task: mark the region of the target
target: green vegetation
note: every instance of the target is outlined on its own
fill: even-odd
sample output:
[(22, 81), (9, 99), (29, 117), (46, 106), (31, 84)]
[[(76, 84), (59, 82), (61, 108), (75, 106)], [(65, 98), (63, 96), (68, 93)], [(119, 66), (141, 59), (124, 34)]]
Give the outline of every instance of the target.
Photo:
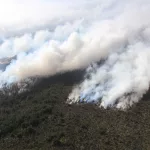
[[(66, 104), (66, 99), (72, 88), (73, 83), (67, 82), (62, 83), (63, 79), (58, 83), (52, 82), (48, 82), (47, 80), (38, 85), (29, 92), (24, 93), (20, 95), (15, 95), (10, 97), (6, 96), (1, 97), (0, 104), (0, 149), (3, 150), (73, 150), (150, 150), (150, 101), (142, 101), (125, 112), (117, 110), (109, 109), (105, 110), (99, 108), (93, 104), (89, 104), (71, 105)], [(67, 77), (67, 81), (71, 78)], [(50, 81), (54, 81), (54, 77), (53, 79)]]

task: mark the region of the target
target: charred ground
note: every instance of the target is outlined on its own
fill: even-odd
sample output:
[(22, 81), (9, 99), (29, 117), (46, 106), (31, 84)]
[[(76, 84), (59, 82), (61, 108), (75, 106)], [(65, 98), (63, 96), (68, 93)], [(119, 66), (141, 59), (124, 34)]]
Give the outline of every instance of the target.
[(5, 150), (40, 150), (90, 150), (150, 150), (150, 91), (144, 96), (142, 101), (131, 108), (127, 111), (123, 111), (111, 109), (104, 110), (99, 108), (93, 104), (68, 105), (66, 102), (68, 95), (71, 91), (73, 85), (81, 81), (83, 77), (84, 70), (82, 71), (76, 71), (59, 75), (49, 78), (42, 79), (32, 88), (30, 92), (23, 93), (19, 95), (1, 97), (0, 104), (0, 149)]

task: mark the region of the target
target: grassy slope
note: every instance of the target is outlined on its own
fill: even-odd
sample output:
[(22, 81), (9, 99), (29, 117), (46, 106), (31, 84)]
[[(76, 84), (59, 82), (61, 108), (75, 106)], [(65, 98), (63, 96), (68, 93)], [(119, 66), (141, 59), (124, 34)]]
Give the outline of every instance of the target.
[[(71, 105), (67, 105), (65, 102), (68, 95), (72, 88), (73, 83), (72, 81), (77, 77), (75, 73), (73, 75), (54, 77), (49, 80), (46, 80), (31, 92), (23, 94), (22, 95), (4, 99), (1, 99), (0, 104), (0, 149), (5, 150), (5, 149), (16, 150), (26, 149), (27, 150), (31, 149), (52, 150), (62, 150), (60, 149), (69, 150), (113, 150), (150, 150), (150, 101), (142, 101), (133, 107), (129, 110), (125, 112), (120, 111), (111, 109), (107, 110), (97, 108), (96, 106), (91, 104)], [(150, 97), (147, 94), (146, 98)], [(60, 81), (58, 83), (54, 81)]]

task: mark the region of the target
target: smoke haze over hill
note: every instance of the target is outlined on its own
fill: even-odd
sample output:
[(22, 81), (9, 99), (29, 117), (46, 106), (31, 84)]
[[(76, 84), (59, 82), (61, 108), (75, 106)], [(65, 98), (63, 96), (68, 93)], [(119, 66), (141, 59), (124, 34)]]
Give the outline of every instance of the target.
[[(8, 84), (18, 82), (27, 78), (36, 76), (41, 77), (51, 76), (56, 74), (74, 70), (87, 68), (87, 72), (84, 80), (80, 85), (76, 85), (69, 97), (70, 103), (74, 102), (83, 101), (89, 102), (93, 101), (106, 108), (109, 106), (114, 106), (118, 108), (125, 108), (140, 100), (143, 95), (149, 89), (150, 75), (149, 67), (150, 63), (150, 20), (148, 19), (150, 14), (150, 4), (148, 0), (132, 0), (134, 1), (124, 0), (120, 1), (114, 0), (95, 0), (91, 1), (87, 0), (80, 1), (66, 0), (61, 1), (59, 0), (54, 1), (50, 0), (0, 0), (0, 59), (16, 56), (16, 58), (10, 61), (6, 68), (1, 70), (0, 75), (0, 82), (1, 88), (4, 83)], [(96, 64), (101, 60), (105, 61), (100, 64)]]

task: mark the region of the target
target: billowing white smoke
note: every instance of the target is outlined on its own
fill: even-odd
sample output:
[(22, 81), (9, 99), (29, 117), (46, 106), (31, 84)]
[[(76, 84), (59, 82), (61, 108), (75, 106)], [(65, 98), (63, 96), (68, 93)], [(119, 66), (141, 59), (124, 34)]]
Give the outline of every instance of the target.
[(149, 66), (150, 64), (150, 53), (149, 48), (142, 43), (138, 42), (131, 46), (127, 46), (126, 48), (121, 50), (117, 52), (115, 52), (109, 55), (107, 60), (105, 61), (103, 65), (99, 66), (95, 64), (91, 66), (87, 69), (87, 73), (85, 77), (85, 80), (80, 85), (76, 86), (72, 92), (69, 96), (69, 102), (79, 102), (83, 101), (88, 102), (95, 102), (99, 104), (105, 108), (110, 107), (125, 108), (132, 105), (134, 103), (138, 101), (149, 88), (150, 76)]
[(104, 63), (100, 65), (95, 64), (87, 69), (88, 78), (85, 79), (80, 85), (76, 86), (70, 95), (71, 102), (86, 101), (94, 101), (105, 107), (110, 106), (115, 106), (119, 108), (123, 108), (139, 100), (149, 87), (150, 75), (149, 67), (150, 59), (150, 20), (148, 19), (150, 14), (150, 5), (149, 0), (124, 0), (120, 1), (116, 0), (92, 0), (94, 1), (85, 0), (81, 1), (77, 0), (55, 0), (0, 0), (0, 58), (4, 58), (16, 56), (16, 59), (11, 62), (4, 71), (0, 71), (0, 85), (7, 83), (7, 84), (17, 82), (21, 80), (36, 76), (49, 76), (58, 73), (77, 69), (86, 68), (91, 64), (105, 59)]

